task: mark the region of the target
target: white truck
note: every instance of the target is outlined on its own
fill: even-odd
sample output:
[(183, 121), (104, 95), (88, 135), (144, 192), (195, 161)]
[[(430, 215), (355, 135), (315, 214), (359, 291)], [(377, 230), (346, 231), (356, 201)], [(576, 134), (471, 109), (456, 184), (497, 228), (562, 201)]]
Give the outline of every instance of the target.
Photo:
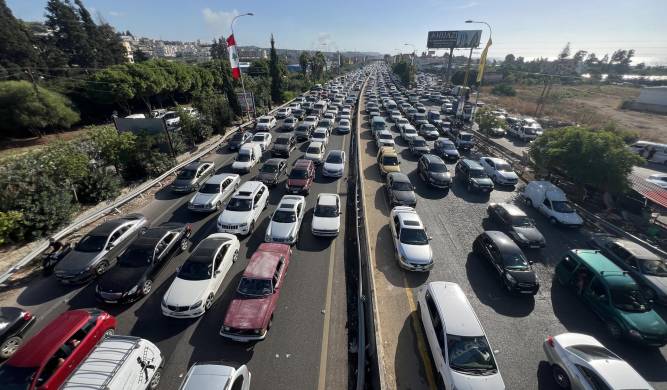
[(522, 195), (527, 205), (535, 208), (541, 213), (546, 216), (551, 223), (571, 227), (579, 227), (583, 225), (583, 220), (576, 212), (569, 202), (565, 194), (562, 190), (552, 183), (547, 181), (533, 181), (528, 183), (521, 195)]

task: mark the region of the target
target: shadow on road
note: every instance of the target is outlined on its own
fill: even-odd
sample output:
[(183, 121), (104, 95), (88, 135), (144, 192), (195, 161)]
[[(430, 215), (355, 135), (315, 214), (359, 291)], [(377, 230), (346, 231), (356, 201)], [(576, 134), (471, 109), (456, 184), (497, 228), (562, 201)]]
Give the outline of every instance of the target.
[(64, 296), (69, 293), (81, 287), (82, 286), (72, 286), (64, 285), (54, 276), (52, 275), (47, 277), (39, 276), (30, 282), (26, 288), (21, 292), (17, 298), (17, 303), (22, 306), (26, 306), (26, 307), (39, 305)]
[[(414, 323), (412, 320), (412, 315), (419, 316), (418, 312), (414, 312), (407, 316), (400, 331), (396, 344), (396, 354), (394, 357), (394, 364), (396, 383), (396, 389), (410, 389), (412, 390), (429, 388), (426, 378), (427, 377), (420, 353), (417, 347), (418, 344), (416, 334), (417, 330), (423, 332), (422, 329), (414, 329)], [(421, 321), (417, 321), (417, 326), (421, 327)], [(419, 382), (414, 382), (415, 378), (419, 378)], [(430, 349), (427, 344), (426, 347), (429, 351), (430, 357)]]
[(551, 365), (546, 361), (540, 361), (537, 370), (537, 374), (538, 390), (560, 390), (560, 388), (553, 379)]
[(378, 232), (375, 243), (375, 252), (376, 266), (379, 271), (383, 273), (387, 281), (396, 287), (403, 288), (415, 288), (423, 285), (428, 278), (429, 272), (414, 272), (406, 271), (399, 267), (393, 247), (390, 227), (385, 224)]

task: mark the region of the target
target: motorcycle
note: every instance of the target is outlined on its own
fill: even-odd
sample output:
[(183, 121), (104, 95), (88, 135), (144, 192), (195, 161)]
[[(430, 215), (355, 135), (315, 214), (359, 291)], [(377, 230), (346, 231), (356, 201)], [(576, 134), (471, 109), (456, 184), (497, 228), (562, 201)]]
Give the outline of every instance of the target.
[(71, 244), (67, 243), (59, 250), (44, 254), (42, 258), (42, 273), (46, 276), (51, 275), (56, 265), (64, 258), (66, 254), (70, 252), (72, 248)]

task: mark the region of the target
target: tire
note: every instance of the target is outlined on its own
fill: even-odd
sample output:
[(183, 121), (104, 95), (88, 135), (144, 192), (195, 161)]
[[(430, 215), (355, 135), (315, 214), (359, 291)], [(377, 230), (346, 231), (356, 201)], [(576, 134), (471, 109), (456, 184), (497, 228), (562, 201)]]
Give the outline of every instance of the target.
[(104, 337), (113, 336), (115, 333), (115, 329), (113, 328), (109, 328), (111, 329), (106, 330), (104, 334)]
[(556, 383), (560, 388), (565, 389), (570, 389), (571, 385), (570, 380), (567, 374), (561, 367), (557, 365), (552, 365), (552, 375)]
[(613, 338), (617, 340), (621, 338), (622, 336), (622, 330), (619, 325), (614, 322), (608, 322), (606, 325), (607, 330), (612, 338)]
[(526, 206), (531, 207), (533, 207), (533, 202), (530, 198), (526, 198)]
[(236, 250), (234, 253), (232, 260), (233, 263), (236, 263), (237, 259), (238, 261), (239, 250)]
[(10, 357), (18, 350), (24, 340), (19, 336), (12, 336), (3, 342), (0, 346), (0, 359), (6, 359)]
[(207, 298), (205, 303), (204, 310), (207, 311), (212, 307), (214, 298), (214, 296), (212, 292)]
[(160, 382), (162, 370), (161, 368), (158, 368), (154, 373), (149, 384), (148, 389), (152, 390), (156, 390), (158, 387)]
[(101, 262), (100, 262), (96, 268), (95, 266), (95, 272), (97, 276), (101, 275), (107, 271), (109, 266), (108, 262), (105, 260)]
[(189, 239), (185, 238), (182, 238), (179, 244), (179, 248), (180, 252), (185, 252), (189, 249), (190, 245), (190, 243)]
[(153, 283), (151, 279), (147, 279), (144, 283), (142, 287), (142, 292), (143, 296), (145, 296), (149, 294), (152, 289), (152, 283)]

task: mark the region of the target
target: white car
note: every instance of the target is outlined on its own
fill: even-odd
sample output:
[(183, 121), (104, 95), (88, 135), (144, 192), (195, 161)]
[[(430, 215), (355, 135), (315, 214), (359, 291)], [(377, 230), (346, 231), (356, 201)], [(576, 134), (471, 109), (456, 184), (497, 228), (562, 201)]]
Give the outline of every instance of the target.
[(321, 127), (314, 130), (310, 137), (310, 142), (320, 142), (325, 146), (329, 145), (328, 144), (329, 138), (328, 131), (326, 128), (321, 128)]
[(340, 220), (341, 208), (339, 195), (330, 193), (321, 193), (318, 196), (313, 215), (311, 226), (311, 231), (314, 236), (325, 237), (335, 237), (339, 234), (340, 228)]
[(251, 142), (260, 145), (262, 152), (268, 150), (272, 140), (272, 135), (268, 132), (258, 132), (256, 133), (255, 133)]
[(344, 173), (346, 161), (346, 156), (344, 150), (331, 150), (327, 152), (324, 161), (322, 171), (323, 176), (328, 177), (342, 177)]
[(238, 240), (234, 235), (222, 233), (215, 233), (202, 240), (192, 252), (188, 259), (178, 269), (175, 278), (166, 292), (161, 304), (162, 313), (166, 316), (177, 318), (194, 318), (202, 315), (213, 305), (216, 294), (233, 263), (238, 259), (240, 245)]
[(315, 141), (311, 141), (308, 146), (304, 155), (304, 158), (312, 161), (316, 164), (322, 163), (325, 151), (325, 146), (320, 142)]
[(651, 175), (646, 179), (645, 180), (650, 183), (654, 184), (662, 188), (663, 188), (667, 189), (667, 174), (655, 174)]
[(281, 119), (283, 119), (289, 117), (292, 113), (292, 109), (289, 107), (281, 107), (283, 108), (279, 108), (276, 113), (276, 118)]
[(301, 109), (301, 104), (298, 102), (298, 98), (297, 101), (290, 103), (289, 108), (293, 109), (291, 110), (296, 110)]
[(330, 111), (328, 111), (324, 114), (323, 119), (328, 119), (333, 122), (335, 120), (336, 114), (337, 113)]
[(351, 129), (351, 125), (350, 120), (346, 119), (341, 119), (337, 127), (337, 130), (339, 134), (345, 134), (350, 133)]
[(219, 216), (217, 220), (217, 230), (224, 233), (248, 235), (253, 231), (256, 223), (263, 210), (267, 207), (269, 191), (267, 186), (261, 182), (257, 181), (249, 181), (242, 184), (227, 204), (225, 208)]
[(251, 374), (245, 364), (237, 368), (217, 362), (198, 362), (191, 366), (178, 389), (181, 390), (250, 390)]
[[(595, 390), (600, 389), (654, 389), (651, 385), (629, 364), (608, 349), (592, 336), (575, 333), (566, 333), (548, 338), (544, 341), (543, 348), (552, 369), (553, 378), (559, 387), (565, 389)], [(593, 377), (596, 384), (589, 382)]]
[(258, 131), (269, 131), (274, 127), (275, 127), (277, 122), (275, 118), (275, 117), (268, 115), (266, 116), (261, 116), (261, 117), (257, 119), (257, 121), (255, 129)]
[(393, 136), (391, 132), (387, 130), (382, 130), (375, 133), (376, 143), (378, 148), (385, 146), (395, 147), (395, 142)]
[(399, 110), (395, 109), (396, 110), (393, 110), (389, 113), (390, 119), (393, 122), (397, 122), (402, 116), (401, 112)]
[(400, 128), (401, 136), (402, 138), (405, 142), (410, 143), (410, 141), (418, 136), (417, 130), (412, 125), (408, 124), (406, 125), (405, 125)]
[(312, 116), (307, 116), (303, 121), (303, 123), (309, 125), (313, 128), (315, 128), (316, 127), (319, 120), (320, 119), (316, 116), (310, 115)]
[(459, 285), (452, 282), (437, 281), (429, 283), (418, 292), (418, 309), (436, 370), (441, 388), (453, 389), (505, 390), (504, 382), (497, 366), (493, 350), (487, 339), (485, 332), (470, 303)]
[(282, 243), (292, 245), (297, 242), (301, 225), (305, 212), (306, 205), (305, 202), (305, 197), (298, 195), (284, 195), (278, 205), (271, 218), (265, 234), (265, 242)]
[(224, 201), (235, 192), (240, 184), (240, 177), (238, 174), (224, 173), (215, 175), (208, 179), (198, 191), (190, 200), (188, 204), (188, 209), (192, 211), (201, 212), (207, 212), (220, 210)]
[(351, 120), (351, 112), (348, 110), (342, 110), (340, 114), (339, 115), (339, 119)]
[(403, 117), (399, 118), (395, 121), (395, 126), (396, 126), (398, 131), (400, 132), (402, 128), (406, 125), (410, 125), (410, 124), (409, 120)]
[(173, 111), (167, 111), (162, 117), (167, 127), (171, 128), (172, 127), (177, 127), (180, 123), (180, 117), (177, 112)]
[(390, 213), (390, 228), (395, 251), (398, 258), (399, 266), (407, 270), (414, 271), (430, 271), (433, 267), (433, 253), (429, 242), (430, 238), (427, 234), (421, 219), (414, 208), (406, 206), (395, 206)]
[(503, 159), (491, 157), (481, 157), (479, 161), (489, 177), (492, 179), (495, 184), (502, 185), (515, 186), (518, 182), (518, 176), (514, 171), (509, 163)]

